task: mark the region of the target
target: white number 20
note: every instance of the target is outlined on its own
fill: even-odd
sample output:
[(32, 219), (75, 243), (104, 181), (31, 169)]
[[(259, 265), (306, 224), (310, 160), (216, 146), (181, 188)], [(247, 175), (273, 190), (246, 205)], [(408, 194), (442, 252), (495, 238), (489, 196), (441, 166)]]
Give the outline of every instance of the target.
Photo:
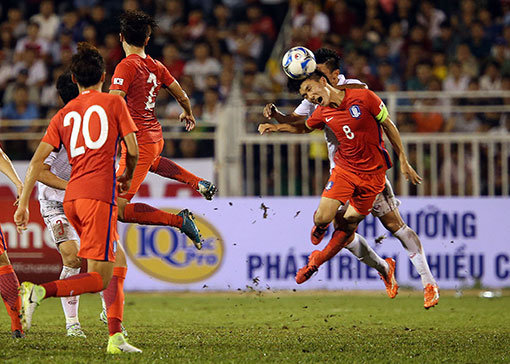
[(344, 125), (343, 128), (343, 130), (345, 134), (348, 139), (353, 139), (355, 136), (353, 132), (351, 130), (348, 125)]
[[(81, 129), (86, 147), (90, 149), (99, 149), (105, 144), (108, 134), (108, 119), (105, 111), (100, 105), (91, 105), (86, 111), (83, 118), (83, 128), (82, 125), (82, 117), (78, 112), (72, 111), (66, 114), (63, 121), (64, 127), (71, 126), (71, 119), (73, 123), (70, 142), (70, 152), (72, 158), (85, 153), (85, 148), (82, 146), (77, 147), (78, 137)], [(98, 139), (94, 141), (91, 139), (89, 126), (92, 113), (98, 113), (100, 124), (100, 134)]]

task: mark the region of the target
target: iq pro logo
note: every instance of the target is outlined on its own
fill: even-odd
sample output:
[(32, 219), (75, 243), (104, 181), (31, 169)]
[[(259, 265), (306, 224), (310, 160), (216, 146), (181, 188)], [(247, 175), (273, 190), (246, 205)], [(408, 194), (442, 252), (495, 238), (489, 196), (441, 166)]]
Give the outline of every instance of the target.
[[(148, 226), (132, 224), (125, 230), (124, 239), (127, 254), (136, 266), (149, 275), (164, 281), (175, 283), (190, 283), (202, 281), (214, 274), (221, 265), (224, 254), (224, 248), (221, 236), (214, 226), (201, 217), (195, 215), (195, 222), (201, 233), (203, 240), (202, 250), (197, 250), (190, 239), (175, 228), (163, 226)], [(179, 210), (169, 209), (162, 210), (176, 214)]]

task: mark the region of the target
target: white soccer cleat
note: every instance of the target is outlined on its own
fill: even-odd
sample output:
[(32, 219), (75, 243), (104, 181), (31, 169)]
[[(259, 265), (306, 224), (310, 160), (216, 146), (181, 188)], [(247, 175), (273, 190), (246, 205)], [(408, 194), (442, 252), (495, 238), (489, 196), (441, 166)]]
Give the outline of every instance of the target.
[(76, 323), (67, 328), (67, 336), (73, 337), (77, 337), (86, 338), (86, 336), (81, 327), (79, 323)]
[(28, 332), (31, 326), (32, 317), (35, 310), (40, 304), (40, 302), (45, 298), (46, 291), (43, 286), (36, 285), (30, 282), (23, 282), (19, 288), (22, 304), (21, 315), (22, 315), (21, 319), (22, 327), (24, 332)]
[(141, 350), (129, 344), (122, 333), (119, 332), (109, 337), (107, 349), (107, 354), (111, 354), (130, 353), (141, 353)]

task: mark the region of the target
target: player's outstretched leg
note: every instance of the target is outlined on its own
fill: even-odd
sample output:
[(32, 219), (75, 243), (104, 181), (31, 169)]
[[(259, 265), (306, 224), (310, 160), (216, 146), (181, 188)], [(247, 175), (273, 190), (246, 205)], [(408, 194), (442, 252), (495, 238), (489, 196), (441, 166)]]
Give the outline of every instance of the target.
[[(66, 324), (67, 336), (87, 338), (81, 327), (78, 316), (79, 300), (80, 296), (72, 296), (70, 297), (61, 297), (61, 301), (63, 309), (66, 319)], [(64, 265), (60, 275), (60, 279), (65, 279), (76, 275), (80, 273), (80, 268), (72, 268)]]
[[(13, 338), (23, 338), (24, 335), (20, 318), (21, 316), (21, 299), (18, 294), (19, 282), (17, 277), (13, 269), (12, 265), (8, 264), (0, 265), (0, 293), (6, 307), (8, 313), (11, 319), (11, 329)], [(2, 261), (5, 260), (8, 262), (6, 251), (0, 257)]]
[(169, 159), (164, 157), (161, 157), (151, 166), (150, 171), (163, 177), (179, 181), (188, 185), (199, 192), (206, 200), (211, 200), (215, 194), (217, 190), (216, 186), (211, 182), (196, 176)]
[(355, 234), (354, 240), (345, 247), (363, 263), (377, 270), (382, 279), (385, 284), (387, 293), (390, 298), (394, 298), (398, 293), (398, 289), (399, 287), (395, 277), (395, 262), (392, 258), (382, 259), (368, 244), (364, 237), (358, 234)]
[(406, 250), (412, 263), (420, 275), (424, 289), (424, 308), (428, 309), (438, 304), (439, 296), (439, 288), (430, 270), (422, 245), (418, 236), (415, 231), (404, 223), (397, 208), (396, 210), (391, 211), (380, 218), (383, 224), (401, 243)]
[(102, 276), (96, 272), (90, 272), (76, 275), (66, 279), (53, 281), (40, 285), (36, 285), (30, 282), (23, 282), (20, 287), (20, 291), (22, 307), (22, 318), (21, 322), (24, 330), (27, 331), (31, 328), (32, 317), (35, 310), (45, 298), (52, 297), (67, 297), (73, 295), (79, 295), (85, 293), (93, 293), (98, 292), (104, 289), (103, 280)]
[[(195, 223), (192, 213), (185, 209), (176, 214), (169, 213), (155, 208), (149, 205), (142, 203), (129, 203), (124, 206), (120, 220), (124, 222), (135, 223), (146, 225), (165, 225), (179, 228), (181, 232), (187, 235), (192, 241), (197, 249), (201, 249), (202, 245), (200, 233)], [(126, 201), (126, 200), (119, 198), (119, 207), (122, 200)]]

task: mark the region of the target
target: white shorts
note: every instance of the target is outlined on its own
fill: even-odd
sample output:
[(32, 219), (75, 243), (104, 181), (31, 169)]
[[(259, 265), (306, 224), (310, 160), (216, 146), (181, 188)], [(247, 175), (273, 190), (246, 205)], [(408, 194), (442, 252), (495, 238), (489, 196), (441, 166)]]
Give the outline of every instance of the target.
[(395, 196), (390, 182), (386, 178), (386, 183), (385, 188), (382, 192), (377, 195), (375, 200), (373, 204), (372, 210), (371, 212), (373, 216), (379, 218), (396, 209), (397, 209), (400, 204), (400, 202)]
[(57, 247), (60, 243), (71, 240), (80, 241), (77, 233), (68, 220), (64, 212), (63, 203), (58, 201), (40, 200), (40, 211), (45, 223), (48, 228)]

